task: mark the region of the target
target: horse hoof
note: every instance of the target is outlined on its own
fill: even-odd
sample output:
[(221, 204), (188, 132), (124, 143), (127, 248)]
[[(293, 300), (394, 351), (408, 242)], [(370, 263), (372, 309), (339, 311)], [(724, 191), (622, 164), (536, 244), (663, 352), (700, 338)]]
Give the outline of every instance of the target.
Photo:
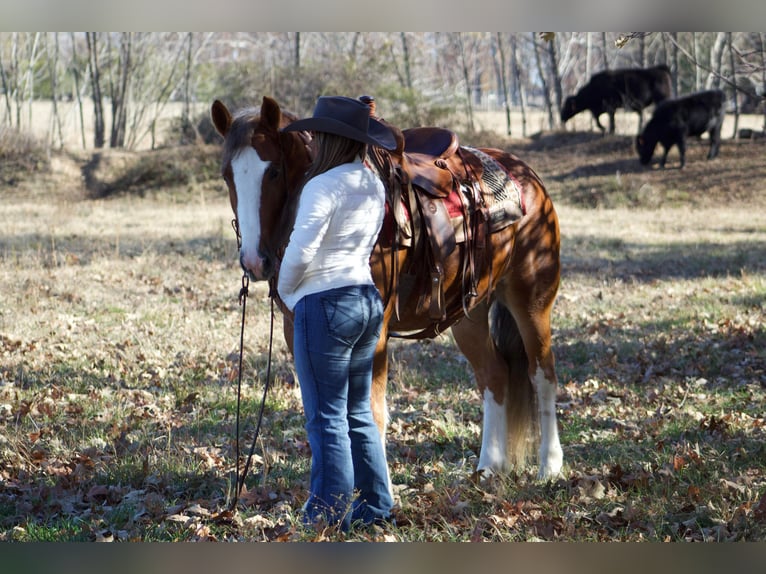
[(476, 470), (471, 476), (471, 480), (476, 484), (480, 485), (488, 483), (493, 477), (497, 476), (497, 473), (488, 467), (484, 467)]

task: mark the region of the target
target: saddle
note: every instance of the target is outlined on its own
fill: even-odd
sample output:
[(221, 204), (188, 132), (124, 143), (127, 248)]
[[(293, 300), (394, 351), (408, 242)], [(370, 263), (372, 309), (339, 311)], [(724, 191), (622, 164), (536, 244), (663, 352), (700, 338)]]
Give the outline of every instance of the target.
[[(397, 139), (397, 148), (389, 153), (370, 147), (369, 158), (386, 185), (388, 200), (394, 218), (394, 233), (390, 243), (420, 251), (421, 257), (412, 258), (420, 268), (394, 269), (399, 279), (395, 294), (395, 308), (398, 317), (400, 300), (407, 300), (415, 292), (418, 296), (418, 313), (427, 312), (431, 326), (414, 334), (391, 334), (403, 338), (419, 338), (432, 337), (445, 330), (465, 314), (478, 297), (477, 284), (485, 269), (491, 274), (491, 246), (489, 235), (511, 223), (521, 215), (501, 205), (493, 205), (493, 192), (487, 189), (483, 179), (485, 162), (493, 160), (478, 150), (460, 146), (458, 136), (451, 130), (435, 127), (421, 127), (401, 130), (376, 117), (391, 128)], [(445, 264), (460, 242), (465, 244), (461, 253), (462, 295), (460, 301), (448, 303), (445, 299)], [(421, 268), (425, 260), (427, 269)]]

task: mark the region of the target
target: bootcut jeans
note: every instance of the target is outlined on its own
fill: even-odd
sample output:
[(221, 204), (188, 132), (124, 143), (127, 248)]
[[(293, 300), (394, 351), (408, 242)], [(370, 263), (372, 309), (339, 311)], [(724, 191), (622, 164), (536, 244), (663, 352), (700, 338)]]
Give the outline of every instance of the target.
[(295, 366), (300, 385), (306, 420), (306, 429), (312, 453), (309, 497), (304, 507), (304, 523), (314, 524), (321, 520), (348, 530), (353, 522), (361, 521), (365, 524), (388, 520), (393, 505), (384, 450), (379, 431), (373, 419), (370, 403), (374, 352), (381, 332), (383, 313), (382, 299), (374, 285), (356, 285), (332, 289), (303, 297), (295, 306), (294, 337)]

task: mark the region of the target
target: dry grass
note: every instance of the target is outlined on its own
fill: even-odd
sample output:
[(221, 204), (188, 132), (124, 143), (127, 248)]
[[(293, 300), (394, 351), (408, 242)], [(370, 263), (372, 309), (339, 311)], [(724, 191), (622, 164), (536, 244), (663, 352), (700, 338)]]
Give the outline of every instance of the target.
[[(561, 386), (558, 405), (566, 463), (561, 479), (540, 485), (530, 468), (481, 487), (470, 481), (480, 445), (481, 411), (466, 365), (447, 334), (429, 342), (392, 344), (390, 462), (398, 503), (396, 527), (351, 535), (352, 540), (448, 541), (595, 540), (758, 540), (766, 536), (766, 452), (764, 448), (766, 384), (766, 212), (763, 208), (763, 144), (726, 142), (717, 161), (705, 162), (703, 144), (693, 146), (685, 171), (638, 168), (627, 138), (561, 133), (507, 144), (537, 168), (556, 198), (561, 221), (564, 273), (553, 325)], [(295, 516), (305, 498), (308, 452), (292, 368), (276, 324), (275, 378), (247, 491), (236, 517), (225, 514), (232, 473), (240, 278), (228, 204), (222, 182), (154, 188), (90, 200), (80, 173), (90, 157), (52, 156), (50, 179), (44, 170), (23, 184), (1, 188), (0, 273), (0, 536), (7, 540), (342, 540), (337, 533), (311, 534), (300, 527)], [(248, 304), (243, 442), (248, 445), (265, 375), (269, 310), (265, 286), (256, 285)], [(99, 181), (113, 181), (142, 160), (140, 155), (106, 158)]]

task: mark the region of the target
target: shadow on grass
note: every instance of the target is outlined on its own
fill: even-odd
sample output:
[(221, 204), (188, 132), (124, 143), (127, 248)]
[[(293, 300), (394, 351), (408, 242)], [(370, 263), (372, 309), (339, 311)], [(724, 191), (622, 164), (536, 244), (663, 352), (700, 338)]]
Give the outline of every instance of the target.
[[(562, 275), (597, 273), (605, 279), (628, 279), (639, 282), (659, 280), (690, 279), (710, 277), (740, 277), (745, 273), (766, 273), (766, 241), (746, 240), (727, 243), (700, 241), (662, 245), (627, 242), (604, 239), (602, 248), (599, 244), (602, 240), (576, 237), (571, 240), (573, 249), (565, 249), (562, 258)], [(608, 255), (593, 255), (599, 253), (608, 252)]]
[(233, 231), (229, 237), (223, 237), (217, 232), (180, 241), (170, 230), (167, 235), (148, 238), (138, 233), (105, 233), (97, 236), (87, 235), (52, 235), (48, 233), (0, 234), (0, 257), (23, 257), (26, 253), (37, 258), (46, 266), (56, 266), (58, 261), (70, 265), (87, 266), (97, 258), (134, 258), (148, 253), (160, 256), (170, 256), (174, 255), (206, 261), (231, 261), (233, 269), (237, 267), (236, 241)]

